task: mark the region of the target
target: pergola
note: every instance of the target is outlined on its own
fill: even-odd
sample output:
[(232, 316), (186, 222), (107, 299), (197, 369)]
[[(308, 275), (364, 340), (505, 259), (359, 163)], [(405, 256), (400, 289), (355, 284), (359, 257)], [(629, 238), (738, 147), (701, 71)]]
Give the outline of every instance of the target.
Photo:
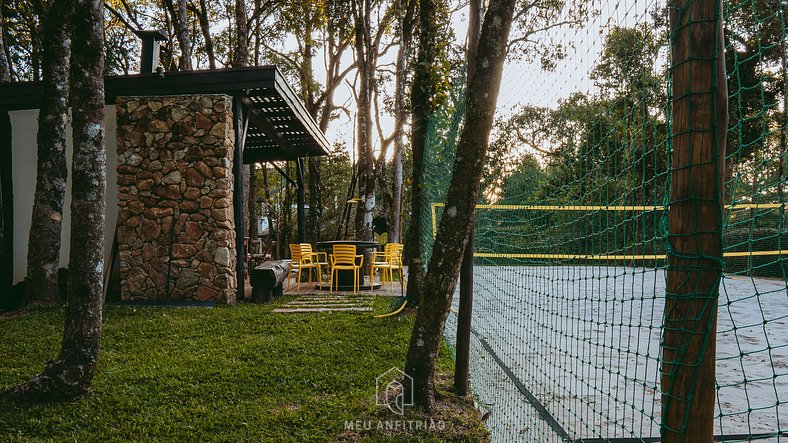
[[(275, 66), (264, 66), (204, 71), (154, 73), (105, 77), (105, 99), (107, 104), (115, 104), (116, 97), (213, 94), (225, 94), (233, 97), (233, 112), (235, 136), (234, 172), (236, 177), (240, 177), (243, 164), (263, 162), (292, 161), (296, 163), (296, 179), (291, 178), (279, 166), (273, 165), (297, 190), (298, 241), (305, 241), (304, 157), (328, 155), (329, 144), (323, 133)], [(13, 234), (12, 144), (9, 111), (40, 108), (41, 82), (24, 82), (0, 84), (0, 181), (2, 185), (3, 217), (5, 229), (4, 242), (5, 259), (0, 274), (4, 278), (11, 278), (13, 266), (12, 260)], [(234, 181), (234, 200), (236, 239), (244, 239), (243, 197), (243, 181), (238, 179)], [(245, 254), (243, 242), (239, 240), (237, 246), (239, 291), (243, 291)]]

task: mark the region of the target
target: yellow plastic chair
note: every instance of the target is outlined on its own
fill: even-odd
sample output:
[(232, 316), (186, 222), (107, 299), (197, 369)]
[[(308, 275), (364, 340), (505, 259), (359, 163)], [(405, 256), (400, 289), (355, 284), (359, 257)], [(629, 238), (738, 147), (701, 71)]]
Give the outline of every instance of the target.
[(373, 252), (371, 258), (372, 262), (370, 266), (370, 281), (374, 281), (374, 274), (376, 269), (381, 269), (381, 284), (385, 284), (387, 276), (387, 271), (389, 266), (389, 262), (388, 258), (391, 252), (394, 243), (386, 243), (383, 252), (377, 251)]
[[(331, 264), (330, 287), (330, 293), (333, 293), (334, 283), (334, 276), (337, 271), (342, 270), (352, 270), (354, 275), (354, 294), (358, 293), (358, 281), (359, 271), (363, 266), (363, 255), (356, 254), (356, 247), (353, 245), (344, 245), (338, 244), (333, 246), (333, 252), (330, 258)], [(359, 261), (357, 264), (357, 258)]]
[(330, 265), (327, 258), (328, 254), (325, 252), (313, 252), (312, 245), (308, 243), (300, 243), (301, 251), (301, 257), (308, 257), (309, 280), (311, 286), (311, 270), (315, 269), (317, 276), (319, 286), (321, 290), (323, 281), (322, 274), (324, 265), (327, 272)]
[(370, 280), (373, 280), (375, 269), (381, 269), (381, 284), (385, 284), (387, 280), (393, 289), (393, 270), (399, 269), (400, 280), (404, 288), (404, 269), (402, 255), (404, 247), (401, 243), (387, 243), (384, 252), (373, 252), (372, 263), (370, 274)]
[(293, 273), (298, 273), (298, 281), (300, 281), (300, 271), (301, 253), (301, 249), (299, 244), (289, 244), (290, 253), (291, 257), (290, 268), (290, 272), (287, 279), (287, 288), (289, 289), (291, 286), (290, 280)]
[[(311, 252), (311, 245), (305, 254), (305, 249), (302, 244), (290, 244), (291, 260), (291, 273), (297, 271), (296, 275), (297, 283), (297, 291), (300, 291), (300, 286), (302, 271), (306, 268), (309, 272), (308, 277), (310, 287), (312, 283), (312, 269), (317, 269), (319, 274), (320, 264), (315, 259), (313, 254)], [(291, 288), (290, 280), (290, 276), (288, 276), (288, 288)]]

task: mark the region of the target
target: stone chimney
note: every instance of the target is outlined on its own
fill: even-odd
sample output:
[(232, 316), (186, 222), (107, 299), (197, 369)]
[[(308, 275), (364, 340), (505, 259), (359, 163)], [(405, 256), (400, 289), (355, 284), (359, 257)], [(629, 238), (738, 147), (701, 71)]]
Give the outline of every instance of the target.
[(140, 61), (140, 74), (148, 74), (155, 73), (159, 66), (160, 44), (161, 40), (166, 42), (167, 38), (163, 31), (157, 30), (138, 30), (133, 32), (142, 40), (142, 47)]
[(233, 166), (234, 138), (232, 122), (232, 98), (224, 95), (196, 95), (191, 96), (135, 97), (118, 97), (116, 102), (118, 162), (118, 237), (121, 278), (121, 297), (125, 300), (190, 300), (234, 303), (236, 295), (236, 244), (233, 214)]

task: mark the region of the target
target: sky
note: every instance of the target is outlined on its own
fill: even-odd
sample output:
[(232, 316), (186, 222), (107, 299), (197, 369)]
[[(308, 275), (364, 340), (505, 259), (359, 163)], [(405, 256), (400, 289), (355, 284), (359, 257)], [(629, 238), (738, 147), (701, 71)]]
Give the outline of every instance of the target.
[[(509, 59), (505, 65), (498, 102), (497, 117), (505, 117), (512, 114), (523, 104), (556, 107), (560, 99), (566, 98), (574, 92), (594, 93), (594, 85), (589, 74), (602, 52), (604, 36), (612, 26), (634, 26), (651, 20), (650, 13), (658, 8), (665, 8), (663, 0), (629, 0), (621, 1), (593, 0), (593, 6), (600, 13), (588, 19), (584, 26), (572, 29), (562, 28), (544, 35), (571, 47), (566, 58), (559, 62), (555, 70), (548, 72), (542, 70), (538, 62)], [(354, 115), (344, 115), (337, 121), (333, 121), (327, 133), (328, 139), (333, 143), (344, 142), (348, 148), (353, 147)], [(457, 42), (464, 43), (467, 32), (467, 6), (453, 13), (452, 24)], [(337, 91), (335, 101), (346, 105), (354, 113), (356, 108), (348, 85)], [(393, 119), (381, 113), (381, 122), (386, 135), (393, 128)], [(381, 65), (393, 62), (393, 53), (381, 61)], [(348, 54), (346, 63), (352, 63), (352, 54)], [(379, 142), (375, 136), (376, 147)], [(513, 29), (512, 36), (517, 30)]]

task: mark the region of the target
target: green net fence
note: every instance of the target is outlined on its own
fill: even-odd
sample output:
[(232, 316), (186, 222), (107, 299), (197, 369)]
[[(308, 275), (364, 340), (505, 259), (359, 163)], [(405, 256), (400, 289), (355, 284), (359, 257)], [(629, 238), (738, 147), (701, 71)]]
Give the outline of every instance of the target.
[[(677, 139), (672, 123), (683, 97), (672, 90), (671, 73), (689, 61), (672, 59), (668, 7), (663, 1), (595, 1), (592, 8), (578, 20), (569, 1), (549, 3), (560, 12), (549, 20), (566, 23), (531, 37), (554, 49), (546, 56), (513, 56), (505, 70), (498, 114), (475, 222), (474, 299), (471, 347), (471, 387), (482, 408), (492, 411), (487, 423), (495, 441), (649, 442), (673, 432), (683, 441), (687, 421), (675, 428), (663, 425), (663, 405), (689, 405), (703, 380), (691, 379), (689, 390), (678, 393), (672, 384), (682, 369), (697, 370), (703, 355), (715, 351), (714, 432), (717, 441), (788, 441), (788, 278), (786, 274), (785, 182), (786, 144), (786, 57), (788, 53), (788, 4), (783, 0), (747, 0), (722, 3), (729, 111), (725, 162), (671, 164)], [(443, 199), (449, 183), (454, 142), (462, 115), (462, 87), (455, 88), (453, 99), (435, 115), (426, 156), (423, 241), (428, 254), (443, 211)], [(715, 213), (691, 212), (691, 231), (678, 231), (670, 222), (670, 211), (689, 201), (696, 209), (704, 204), (703, 191), (691, 188), (688, 195), (671, 195), (671, 175), (678, 169), (693, 174), (715, 174), (722, 182), (712, 195), (724, 195), (724, 209)], [(708, 220), (719, 216), (722, 239), (722, 263), (707, 255)], [(683, 317), (672, 303), (684, 296), (697, 300), (704, 315)], [(457, 296), (445, 330), (449, 342), (455, 342)], [(721, 266), (724, 277), (718, 282), (697, 276)], [(686, 131), (688, 138), (715, 128), (702, 122)], [(688, 271), (671, 289), (668, 285), (669, 272)], [(686, 349), (695, 339), (701, 355), (695, 361)], [(675, 239), (684, 237), (696, 250), (690, 255)], [(695, 322), (696, 329), (676, 325), (675, 319)], [(714, 92), (709, 86), (695, 91), (699, 97)], [(707, 313), (716, 312), (716, 335), (709, 334), (714, 317)], [(677, 265), (680, 260), (695, 260), (689, 269)], [(694, 124), (692, 112), (681, 117)], [(687, 60), (704, 61), (696, 53)]]

